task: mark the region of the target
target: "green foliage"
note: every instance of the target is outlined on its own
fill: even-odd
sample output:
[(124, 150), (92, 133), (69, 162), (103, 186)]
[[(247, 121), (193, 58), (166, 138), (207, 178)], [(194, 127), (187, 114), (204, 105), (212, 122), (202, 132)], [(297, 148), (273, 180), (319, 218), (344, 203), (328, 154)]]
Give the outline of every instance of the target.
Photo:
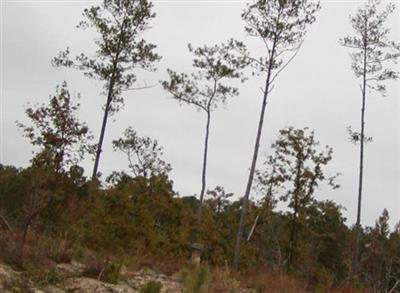
[(238, 95), (238, 89), (227, 82), (233, 79), (240, 79), (243, 83), (244, 79), (242, 70), (249, 64), (246, 57), (236, 52), (242, 50), (243, 44), (230, 40), (227, 44), (223, 44), (211, 46), (206, 46), (195, 48), (191, 45), (188, 46), (190, 52), (194, 54), (193, 66), (197, 72), (190, 74), (182, 73), (180, 74), (168, 69), (170, 80), (162, 82), (163, 87), (176, 99), (181, 103), (193, 104), (197, 109), (209, 113), (221, 103), (225, 103), (227, 98)]
[(5, 166), (0, 164), (0, 213), (7, 219), (9, 214), (14, 216), (9, 220), (18, 218), (16, 214), (20, 212), (22, 202), (23, 202), (29, 188), (29, 181), (30, 177), (26, 171), (20, 170), (14, 167), (10, 166)]
[(396, 241), (396, 232), (390, 233), (388, 221), (389, 221), (389, 216), (388, 211), (384, 209), (381, 216), (376, 221), (375, 227), (368, 227), (363, 239), (363, 248), (361, 252), (361, 270), (365, 279), (368, 280), (369, 285), (377, 291), (384, 292), (389, 291), (396, 281), (392, 278), (396, 273), (394, 270), (393, 264), (399, 261), (398, 254), (392, 253), (392, 249), (397, 246), (400, 247), (400, 243)]
[(290, 208), (305, 208), (312, 198), (315, 189), (321, 182), (326, 182), (335, 189), (339, 187), (333, 180), (339, 175), (327, 178), (324, 174), (324, 166), (328, 164), (332, 158), (333, 149), (327, 146), (321, 151), (318, 150), (319, 143), (314, 136), (314, 132), (307, 128), (301, 129), (296, 129), (292, 127), (288, 127), (279, 131), (279, 136), (275, 142), (271, 146), (273, 154), (267, 157), (262, 171), (257, 171), (257, 185), (259, 192), (267, 197), (271, 197), (274, 195), (279, 195), (279, 200), (288, 201)]
[(181, 254), (189, 235), (188, 230), (185, 226), (189, 224), (185, 218), (190, 218), (190, 213), (184, 209), (182, 202), (173, 198), (174, 193), (171, 184), (164, 175), (147, 179), (143, 177), (127, 178), (97, 195), (89, 214), (80, 223), (84, 242), (99, 251), (108, 252), (115, 254), (119, 254), (130, 249), (141, 250), (145, 249), (149, 252), (159, 252), (160, 247), (163, 247), (163, 252)]
[(200, 242), (206, 244), (206, 249), (203, 253), (204, 257), (215, 264), (223, 265), (231, 259), (233, 251), (232, 250), (232, 244), (234, 240), (234, 230), (236, 226), (239, 210), (237, 204), (231, 204), (230, 197), (234, 194), (230, 193), (226, 193), (223, 187), (218, 186), (214, 189), (208, 191), (204, 205), (202, 222), (199, 228), (199, 233), (198, 237)]
[(153, 4), (149, 1), (145, 0), (134, 1), (122, 0), (104, 0), (100, 6), (92, 6), (91, 8), (85, 9), (83, 15), (85, 19), (79, 23), (78, 27), (84, 29), (91, 28), (95, 30), (99, 35), (95, 42), (96, 46), (96, 53), (92, 58), (82, 53), (74, 58), (70, 58), (70, 52), (69, 48), (61, 52), (52, 61), (55, 66), (71, 67), (84, 72), (85, 76), (103, 81), (105, 82), (105, 89), (108, 94), (107, 106), (111, 112), (118, 111), (123, 103), (123, 99), (121, 95), (122, 91), (128, 89), (133, 86), (137, 78), (135, 73), (135, 69), (140, 68), (147, 70), (154, 70), (154, 63), (161, 59), (154, 51), (155, 45), (147, 42), (141, 37), (142, 33), (149, 28), (149, 22), (156, 16), (152, 11)]
[(120, 278), (120, 272), (122, 265), (121, 263), (111, 262), (112, 263), (108, 263), (103, 274), (103, 280), (105, 280), (105, 281), (113, 284), (117, 284)]
[(301, 255), (299, 239), (303, 239), (303, 234), (308, 216), (308, 210), (313, 202), (314, 191), (316, 187), (325, 182), (334, 189), (340, 187), (334, 183), (335, 176), (326, 178), (324, 167), (329, 163), (332, 158), (332, 148), (326, 146), (324, 150), (318, 150), (319, 142), (315, 139), (314, 134), (307, 129), (294, 129), (292, 126), (284, 129), (280, 130), (280, 135), (272, 147), (273, 154), (268, 157), (264, 164), (264, 170), (257, 172), (257, 186), (259, 191), (265, 196), (267, 201), (273, 201), (275, 196), (279, 196), (279, 200), (286, 202), (291, 210), (289, 228), (289, 241), (286, 249), (287, 253), (286, 257), (288, 270), (290, 270), (297, 257)]
[(210, 272), (208, 268), (203, 266), (199, 266), (197, 267), (191, 268), (181, 271), (181, 275), (183, 283), (183, 293), (196, 293), (209, 292)]
[(317, 265), (337, 281), (343, 280), (346, 276), (346, 272), (348, 271), (347, 260), (350, 254), (349, 250), (346, 246), (350, 241), (350, 234), (347, 227), (345, 225), (345, 219), (342, 214), (342, 207), (337, 205), (331, 201), (321, 201), (323, 202), (314, 201), (308, 209), (309, 216), (307, 220), (308, 237), (310, 238), (310, 243), (314, 243), (312, 246), (312, 253), (316, 258)]
[(263, 72), (276, 71), (275, 75), (270, 77), (267, 83), (272, 83), (277, 75), (291, 60), (291, 58), (285, 61), (285, 57), (289, 54), (299, 49), (306, 35), (308, 26), (315, 22), (316, 19), (315, 14), (320, 8), (319, 2), (305, 0), (287, 1), (274, 1), (258, 0), (249, 4), (242, 14), (242, 18), (245, 23), (245, 29), (248, 34), (261, 39), (266, 50), (266, 56), (254, 57), (250, 57), (253, 66), (255, 70), (255, 74), (259, 74)]
[(162, 284), (162, 283), (155, 281), (148, 281), (145, 285), (144, 284), (140, 290), (140, 293), (157, 293), (161, 292)]
[(159, 145), (157, 140), (153, 140), (148, 137), (140, 137), (133, 128), (129, 127), (124, 132), (124, 137), (113, 141), (114, 150), (119, 150), (126, 154), (129, 162), (129, 168), (135, 177), (142, 176), (146, 178), (158, 176), (167, 175), (171, 170), (171, 165), (165, 162), (160, 158), (163, 154), (163, 148)]
[[(68, 175), (56, 173), (53, 169), (46, 169), (35, 167), (31, 167), (19, 170), (2, 167), (0, 171), (0, 212), (4, 217), (8, 219), (11, 226), (17, 228), (27, 227), (36, 224), (44, 228), (56, 227), (61, 219), (61, 211), (67, 211), (68, 202), (74, 197), (75, 188), (74, 183)], [(15, 176), (8, 176), (13, 173)]]
[(400, 57), (400, 44), (390, 40), (389, 37), (390, 31), (386, 26), (387, 19), (393, 12), (395, 8), (395, 4), (389, 3), (383, 8), (380, 7), (382, 2), (381, 0), (369, 0), (363, 7), (358, 9), (357, 13), (350, 18), (355, 35), (346, 37), (340, 40), (342, 45), (349, 48), (354, 51), (351, 55), (352, 63), (352, 68), (357, 78), (366, 78), (366, 85), (369, 89), (377, 91), (384, 95), (386, 94), (386, 87), (385, 82), (389, 80), (398, 79), (399, 75), (398, 69), (392, 68), (391, 65), (396, 64), (396, 60)]
[[(17, 194), (21, 194), (18, 205), (11, 204), (14, 193), (1, 194), (2, 203), (11, 203), (1, 206), (7, 219), (15, 230), (23, 229), (28, 209), (21, 209), (31, 196), (23, 190), (38, 190), (37, 194), (46, 198), (46, 194), (52, 194), (60, 189), (71, 190), (58, 201), (51, 200), (43, 211), (35, 219), (30, 227), (26, 244), (24, 269), (44, 280), (57, 280), (57, 276), (47, 269), (38, 269), (43, 263), (55, 261), (68, 261), (73, 255), (88, 266), (85, 275), (97, 278), (103, 269), (102, 280), (118, 282), (121, 259), (135, 256), (135, 261), (147, 256), (162, 260), (166, 258), (175, 259), (188, 258), (191, 232), (196, 222), (195, 212), (199, 201), (190, 197), (175, 197), (171, 182), (165, 177), (129, 177), (101, 189), (95, 186), (87, 189), (91, 197), (82, 197), (75, 195), (74, 183), (80, 185), (79, 180), (68, 181), (66, 176), (56, 189), (46, 182), (52, 178), (41, 170), (31, 168), (19, 170), (3, 166), (0, 170), (0, 189), (6, 191), (10, 185)], [(299, 235), (293, 269), (294, 275), (306, 281), (312, 287), (323, 291), (331, 285), (343, 282), (348, 276), (351, 253), (351, 230), (346, 226), (341, 207), (330, 201), (319, 202), (313, 199), (302, 208), (303, 217), (298, 218)], [(291, 224), (293, 219), (292, 213), (275, 211), (274, 203), (267, 197), (258, 202), (250, 201), (248, 219), (245, 223), (246, 242), (242, 250), (242, 269), (260, 268), (267, 269), (281, 275), (286, 266), (287, 258), (287, 249), (290, 245)], [(379, 290), (392, 287), (400, 276), (400, 229), (393, 231), (388, 230), (388, 215), (385, 211), (375, 226), (364, 230), (362, 240), (362, 259), (361, 266), (363, 273), (360, 283)], [(221, 186), (209, 192), (204, 204), (203, 222), (199, 232), (199, 239), (207, 245), (203, 257), (211, 266), (224, 266), (233, 256), (232, 246), (240, 210), (240, 201), (230, 201), (231, 194), (224, 191)], [(230, 281), (214, 283), (214, 275), (203, 267), (199, 269), (192, 268), (181, 273), (188, 292), (206, 292), (212, 288), (229, 287), (236, 285)], [(8, 263), (17, 264), (19, 239), (12, 237), (12, 232), (0, 233), (0, 259)], [(14, 182), (26, 182), (17, 187)], [(255, 229), (251, 235), (251, 229), (255, 222)]]

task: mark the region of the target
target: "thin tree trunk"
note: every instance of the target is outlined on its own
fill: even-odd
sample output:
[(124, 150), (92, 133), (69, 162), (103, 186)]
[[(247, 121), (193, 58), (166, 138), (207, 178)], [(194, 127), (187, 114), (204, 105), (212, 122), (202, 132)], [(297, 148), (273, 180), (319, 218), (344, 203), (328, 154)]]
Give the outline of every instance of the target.
[(114, 60), (113, 61), (113, 68), (109, 86), (108, 90), (106, 106), (104, 112), (99, 142), (97, 146), (96, 155), (95, 161), (92, 174), (92, 181), (96, 180), (97, 175), (99, 162), (105, 133), (110, 107), (112, 101), (115, 81), (116, 77), (117, 66), (119, 61), (120, 49), (123, 33), (124, 35), (124, 27), (127, 19), (124, 19), (121, 30), (117, 46), (117, 52)]
[[(211, 103), (216, 91), (216, 82), (214, 85), (214, 93), (210, 99), (207, 106), (206, 111), (207, 117), (206, 126), (206, 130), (204, 142), (203, 164), (202, 169), (202, 183), (200, 195), (199, 204), (197, 212), (197, 222), (192, 232), (192, 243), (196, 243), (198, 240), (199, 233), (201, 229), (202, 216), (203, 204), (206, 187), (206, 172), (207, 168), (208, 148), (209, 135), (210, 131), (211, 113)], [(201, 249), (199, 250), (193, 246), (192, 249), (192, 263), (199, 265), (201, 261)]]
[(272, 49), (265, 86), (260, 116), (256, 138), (252, 161), (245, 193), (243, 197), (242, 208), (240, 216), (239, 225), (236, 240), (234, 252), (233, 265), (234, 270), (238, 269), (240, 258), (240, 249), (241, 243), (244, 227), (244, 220), (247, 210), (248, 200), (250, 195), (258, 156), (259, 148), (263, 125), (264, 119), (268, 96), (270, 89), (270, 83), (275, 52), (276, 41), (275, 41)]
[(206, 172), (207, 164), (208, 150), (208, 146), (210, 127), (211, 116), (210, 109), (207, 113), (207, 117), (206, 130), (204, 145), (203, 163), (202, 172), (202, 185), (200, 195), (200, 200), (199, 204), (197, 217), (198, 223), (198, 228), (200, 227), (202, 214), (202, 209), (204, 198), (205, 191), (206, 187)]
[(107, 123), (110, 106), (112, 100), (112, 96), (113, 88), (114, 81), (112, 80), (110, 83), (110, 85), (108, 93), (106, 105), (104, 111), (103, 119), (102, 124), (99, 140), (97, 147), (95, 161), (92, 174), (92, 181), (94, 181), (95, 180), (97, 176), (98, 168), (100, 157), (102, 151), (102, 147)]
[(24, 261), (24, 249), (28, 232), (30, 226), (32, 221), (32, 217), (29, 217), (29, 218), (25, 224), (24, 226), (23, 233), (19, 248), (18, 257), (19, 264), (22, 266)]
[(363, 75), (362, 98), (361, 119), (360, 150), (359, 175), (358, 198), (357, 211), (356, 228), (355, 226), (356, 231), (354, 247), (352, 266), (352, 276), (355, 277), (358, 275), (360, 243), (360, 221), (361, 213), (362, 191), (363, 178), (364, 158), (365, 124), (365, 114), (366, 92), (366, 81), (367, 67), (366, 69), (367, 63), (367, 48), (365, 43), (364, 48), (364, 62)]
[(292, 219), (290, 229), (289, 245), (288, 249), (287, 266), (287, 272), (289, 273), (292, 269), (292, 264), (295, 257), (296, 252), (297, 248), (297, 241), (298, 227), (297, 223), (298, 213), (298, 209), (297, 200), (295, 200), (296, 202), (295, 206), (295, 210), (292, 216)]
[(293, 210), (294, 210), (290, 228), (289, 244), (288, 251), (287, 268), (287, 272), (290, 272), (292, 268), (292, 264), (295, 257), (296, 252), (297, 248), (298, 224), (297, 220), (299, 215), (299, 204), (300, 184), (300, 180), (302, 164), (302, 158), (298, 156), (297, 159), (295, 186), (293, 197), (294, 197), (294, 205)]

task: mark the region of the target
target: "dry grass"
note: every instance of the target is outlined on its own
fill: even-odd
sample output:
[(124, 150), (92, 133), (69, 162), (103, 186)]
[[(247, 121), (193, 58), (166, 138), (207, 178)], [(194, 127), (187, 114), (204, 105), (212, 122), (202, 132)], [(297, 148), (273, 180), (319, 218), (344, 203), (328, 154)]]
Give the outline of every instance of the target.
[(240, 276), (241, 286), (245, 288), (250, 288), (255, 289), (259, 292), (278, 293), (304, 293), (309, 292), (305, 283), (300, 281), (285, 274), (280, 274), (263, 270), (256, 271), (248, 272)]
[[(72, 258), (76, 259), (79, 253), (79, 261), (83, 263), (87, 269), (85, 273), (96, 278), (104, 267), (104, 258), (93, 254), (90, 250), (79, 247), (75, 247), (65, 239), (51, 239), (29, 232), (24, 249), (24, 260), (22, 265), (19, 261), (19, 245), (21, 237), (21, 233), (17, 231), (11, 232), (0, 228), (0, 261), (31, 274), (41, 276), (45, 273), (47, 279), (52, 276), (51, 272), (57, 263), (63, 262), (68, 263)], [(238, 292), (240, 288), (248, 288), (264, 293), (300, 293), (311, 292), (344, 293), (368, 293), (370, 290), (356, 288), (349, 283), (345, 283), (334, 286), (330, 282), (311, 288), (307, 282), (286, 274), (281, 274), (262, 269), (245, 272), (241, 274), (231, 272), (228, 266), (211, 268), (208, 283), (208, 292)], [(110, 264), (125, 264), (131, 272), (146, 268), (171, 276), (185, 268), (191, 268), (188, 259), (183, 256), (177, 257), (156, 256), (138, 251), (117, 259), (110, 259)], [(118, 280), (120, 265), (114, 269), (114, 267), (107, 273), (112, 281)]]
[(228, 267), (218, 268), (219, 267), (215, 268), (214, 268), (212, 272), (212, 276), (210, 284), (210, 292), (238, 292), (240, 288), (240, 284), (238, 280), (234, 278)]
[(150, 269), (154, 271), (162, 273), (168, 276), (172, 276), (178, 272), (184, 267), (188, 266), (189, 263), (187, 258), (181, 257), (177, 257), (157, 256), (140, 252), (136, 252), (131, 254), (124, 257), (124, 262), (127, 267), (133, 271), (137, 271), (144, 268)]
[(26, 265), (35, 264), (35, 266), (48, 268), (53, 266), (57, 263), (68, 263), (72, 260), (73, 247), (67, 240), (61, 239), (49, 238), (32, 233), (27, 233), (26, 241), (22, 251), (22, 257), (21, 254), (21, 244), (22, 232), (20, 231), (9, 232), (1, 231), (0, 236), (0, 260), (14, 267), (17, 267), (23, 269)]
[(320, 284), (317, 286), (312, 287), (306, 282), (289, 275), (272, 272), (265, 270), (256, 270), (242, 274), (237, 276), (240, 282), (242, 288), (251, 288), (263, 293), (304, 293), (308, 292), (323, 293), (367, 293), (371, 292), (369, 289), (357, 288), (347, 282), (337, 285), (333, 285), (330, 283), (324, 284)]

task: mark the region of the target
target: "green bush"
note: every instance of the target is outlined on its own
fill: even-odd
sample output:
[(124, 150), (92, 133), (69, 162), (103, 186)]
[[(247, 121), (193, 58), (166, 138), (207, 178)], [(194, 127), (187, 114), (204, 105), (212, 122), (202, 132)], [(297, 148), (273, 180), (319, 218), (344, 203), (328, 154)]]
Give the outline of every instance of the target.
[(206, 267), (201, 266), (191, 269), (185, 270), (181, 272), (181, 275), (183, 283), (184, 288), (183, 291), (185, 293), (205, 293), (209, 291), (210, 276), (210, 272), (208, 268)]
[(162, 284), (160, 282), (156, 281), (149, 281), (145, 285), (144, 284), (140, 290), (141, 293), (157, 293), (161, 292)]
[(122, 265), (123, 264), (113, 262), (109, 264), (108, 264), (105, 271), (105, 276), (104, 280), (110, 283), (114, 284), (118, 283), (120, 276), (120, 272)]
[(104, 261), (100, 258), (97, 258), (93, 256), (87, 259), (85, 272), (84, 270), (83, 275), (90, 278), (100, 279), (100, 280), (108, 283), (117, 284), (119, 280), (120, 276), (120, 272), (122, 265), (120, 262), (110, 261)]

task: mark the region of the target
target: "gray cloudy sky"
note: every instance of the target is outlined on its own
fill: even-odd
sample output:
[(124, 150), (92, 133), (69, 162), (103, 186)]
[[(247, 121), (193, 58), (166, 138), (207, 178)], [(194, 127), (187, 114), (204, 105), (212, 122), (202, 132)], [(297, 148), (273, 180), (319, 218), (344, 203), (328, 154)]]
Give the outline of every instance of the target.
[[(292, 125), (298, 127), (311, 126), (322, 144), (334, 147), (334, 158), (328, 170), (331, 174), (340, 172), (344, 175), (338, 180), (342, 187), (332, 192), (321, 187), (316, 193), (317, 199), (330, 199), (346, 207), (345, 215), (351, 225), (355, 220), (358, 165), (358, 148), (349, 142), (346, 128), (349, 124), (358, 130), (361, 99), (359, 85), (350, 68), (349, 51), (339, 45), (338, 39), (351, 32), (348, 15), (361, 5), (362, 1), (322, 1), (322, 9), (315, 24), (310, 28), (303, 47), (294, 61), (278, 78), (267, 109), (261, 150), (265, 155), (281, 128)], [(28, 103), (46, 102), (50, 94), (54, 93), (56, 85), (66, 80), (72, 92), (82, 93), (80, 119), (87, 122), (97, 137), (100, 127), (104, 97), (100, 96), (101, 84), (83, 77), (81, 73), (70, 70), (52, 68), (49, 61), (60, 51), (69, 45), (73, 53), (92, 52), (94, 35), (87, 31), (81, 31), (74, 28), (81, 18), (81, 11), (96, 1), (15, 1), (1, 0), (1, 110), (0, 163), (27, 167), (33, 149), (17, 128), (15, 121), (26, 121), (24, 110)], [(159, 87), (125, 93), (126, 104), (125, 109), (112, 118), (116, 120), (108, 124), (100, 169), (106, 176), (113, 170), (126, 169), (127, 163), (122, 154), (112, 152), (111, 141), (119, 137), (126, 126), (133, 126), (140, 134), (157, 138), (165, 150), (165, 159), (172, 164), (173, 170), (171, 174), (175, 189), (182, 195), (191, 195), (199, 192), (205, 116), (187, 105), (181, 107)], [(244, 1), (159, 1), (153, 5), (157, 15), (152, 28), (146, 35), (148, 40), (158, 45), (157, 51), (163, 58), (156, 73), (139, 73), (138, 82), (151, 84), (167, 77), (166, 68), (182, 71), (191, 70), (191, 57), (187, 49), (188, 42), (198, 45), (218, 43), (232, 37), (245, 41), (254, 50), (263, 46), (246, 36), (240, 14), (245, 5)], [(366, 147), (365, 164), (365, 176), (362, 223), (371, 226), (385, 207), (390, 211), (392, 225), (400, 219), (400, 179), (399, 107), (400, 81), (389, 84), (388, 97), (383, 98), (371, 93), (367, 98), (366, 131), (375, 141)], [(230, 100), (227, 106), (217, 109), (213, 115), (208, 174), (208, 188), (221, 185), (239, 197), (244, 191), (255, 137), (261, 99), (260, 92), (262, 79), (252, 78), (240, 87), (240, 96)], [(388, 23), (394, 40), (400, 41), (400, 4)], [(92, 161), (86, 161), (84, 165), (88, 172), (92, 169)]]

